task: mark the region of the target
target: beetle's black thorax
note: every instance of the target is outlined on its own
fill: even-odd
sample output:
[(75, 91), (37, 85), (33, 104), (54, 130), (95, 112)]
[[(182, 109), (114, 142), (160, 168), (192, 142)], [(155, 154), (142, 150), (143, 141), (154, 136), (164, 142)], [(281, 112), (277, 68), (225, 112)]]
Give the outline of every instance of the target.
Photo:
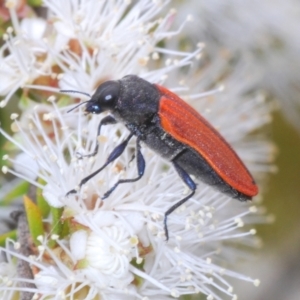
[(120, 88), (120, 95), (113, 113), (115, 117), (125, 124), (144, 125), (148, 122), (157, 114), (160, 96), (158, 91), (156, 87), (152, 84), (134, 75), (128, 75), (120, 80), (121, 85)]

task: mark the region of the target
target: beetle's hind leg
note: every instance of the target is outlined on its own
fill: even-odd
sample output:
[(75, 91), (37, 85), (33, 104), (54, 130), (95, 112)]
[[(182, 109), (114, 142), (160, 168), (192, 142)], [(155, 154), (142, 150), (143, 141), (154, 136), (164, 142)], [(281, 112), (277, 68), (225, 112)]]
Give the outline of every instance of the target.
[(175, 158), (172, 162), (173, 165), (178, 174), (183, 181), (189, 188), (192, 192), (187, 196), (176, 203), (172, 206), (165, 212), (164, 221), (164, 227), (166, 239), (167, 241), (169, 238), (169, 234), (167, 224), (167, 219), (170, 214), (176, 209), (183, 204), (192, 197), (195, 193), (196, 189), (196, 185), (189, 174), (180, 166), (177, 163)]

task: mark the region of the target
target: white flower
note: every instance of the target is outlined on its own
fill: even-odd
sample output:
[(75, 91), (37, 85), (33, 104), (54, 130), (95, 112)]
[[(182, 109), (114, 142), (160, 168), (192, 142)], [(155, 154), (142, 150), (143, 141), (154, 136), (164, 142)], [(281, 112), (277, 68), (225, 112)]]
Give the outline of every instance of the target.
[(11, 261), (9, 262), (0, 262), (0, 298), (3, 299), (12, 299), (15, 293), (13, 289), (12, 288), (16, 289), (16, 283), (11, 279), (16, 276), (16, 267)]
[[(44, 268), (37, 275), (39, 292), (57, 295), (58, 291), (65, 293), (70, 285), (70, 277), (78, 284), (82, 283), (101, 295), (110, 294), (113, 286), (114, 292), (149, 297), (154, 294), (179, 296), (188, 293), (201, 292), (219, 299), (217, 295), (210, 286), (214, 286), (229, 295), (233, 295), (232, 287), (224, 280), (224, 276), (234, 277), (249, 281), (255, 281), (232, 271), (220, 267), (218, 261), (233, 260), (231, 251), (226, 251), (226, 247), (222, 242), (236, 240), (243, 244), (251, 244), (251, 236), (255, 231), (242, 231), (243, 224), (251, 221), (251, 217), (246, 218), (251, 212), (244, 205), (217, 192), (204, 184), (199, 183), (196, 195), (169, 217), (168, 226), (170, 240), (166, 243), (164, 239), (163, 218), (165, 211), (180, 198), (185, 191), (175, 171), (171, 168), (164, 171), (165, 162), (146, 148), (142, 149), (148, 167), (143, 178), (136, 183), (120, 185), (116, 191), (104, 202), (100, 198), (118, 178), (134, 178), (136, 173), (135, 163), (130, 162), (134, 145), (132, 142), (122, 156), (81, 188), (77, 195), (64, 196), (85, 177), (104, 163), (109, 153), (128, 134), (122, 125), (105, 126), (101, 134), (99, 151), (96, 157), (80, 159), (76, 154), (77, 150), (82, 154), (89, 153), (93, 148), (98, 120), (98, 116), (89, 121), (79, 111), (77, 120), (74, 124), (73, 113), (68, 114), (53, 103), (53, 109), (50, 120), (53, 127), (51, 137), (43, 132), (43, 115), (37, 114), (38, 108), (32, 112), (30, 131), (22, 129), (23, 123), (15, 119), (14, 122), (22, 141), (22, 148), (26, 155), (34, 157), (39, 167), (35, 178), (41, 178), (47, 183), (45, 187), (28, 178), (34, 184), (42, 188), (47, 201), (51, 195), (50, 205), (65, 207), (65, 216), (82, 229), (74, 231), (69, 239), (62, 240), (59, 244), (65, 254), (59, 257), (70, 257), (60, 261), (56, 258), (56, 264), (49, 269), (42, 255), (39, 259)], [(236, 110), (236, 105), (226, 107), (239, 114), (239, 121), (250, 103), (255, 112), (264, 114), (264, 102), (240, 102), (240, 109)], [(57, 284), (44, 286), (42, 278), (55, 278), (52, 270), (61, 274)], [(214, 108), (212, 112), (220, 120), (227, 119)], [(235, 141), (235, 132), (227, 131), (228, 139)], [(132, 284), (135, 278), (140, 278), (141, 286)], [(255, 159), (249, 147), (248, 152), (250, 162)], [(262, 125), (254, 120), (250, 128)], [(250, 120), (245, 119), (245, 128), (249, 128)], [(262, 148), (261, 153), (266, 156), (267, 149)], [(240, 152), (247, 157), (247, 148)], [(37, 140), (36, 128), (40, 129)], [(17, 164), (12, 158), (6, 158)], [(134, 265), (133, 260), (140, 263)], [(47, 252), (54, 251), (47, 248)]]
[[(171, 37), (177, 33), (167, 31), (171, 24), (175, 14), (173, 9), (163, 18), (157, 18), (158, 14), (169, 1), (162, 3), (150, 0), (142, 0), (132, 4), (128, 1), (65, 1), (45, 0), (45, 4), (48, 10), (48, 21), (38, 18), (24, 19), (19, 23), (13, 5), (11, 10), (14, 27), (8, 29), (4, 37), (5, 42), (0, 51), (0, 95), (6, 95), (0, 104), (3, 108), (18, 88), (23, 87), (59, 92), (58, 86), (63, 89), (74, 89), (91, 92), (103, 81), (113, 77), (117, 74), (122, 77), (128, 74), (138, 74), (143, 73), (144, 77), (153, 80), (160, 76), (159, 80), (162, 81), (165, 77), (167, 72), (191, 63), (190, 59), (198, 53), (199, 49), (194, 53), (174, 52), (156, 47), (157, 42)], [(163, 55), (168, 54), (177, 59), (176, 66), (172, 64), (156, 71), (155, 76), (151, 72), (147, 72), (149, 64), (159, 58), (160, 53)], [(48, 84), (41, 85), (37, 79), (41, 74), (47, 79)], [(53, 68), (55, 64), (60, 71), (60, 73), (55, 72)]]
[[(84, 178), (103, 165), (111, 151), (129, 135), (122, 124), (102, 127), (99, 142), (99, 151), (95, 157), (81, 157), (94, 149), (99, 116), (92, 116), (89, 120), (80, 109), (67, 114), (69, 108), (63, 105), (50, 96), (48, 104), (40, 104), (28, 109), (19, 119), (13, 114), (13, 130), (18, 133), (13, 138), (0, 129), (1, 133), (29, 158), (21, 161), (10, 156), (4, 158), (15, 167), (5, 166), (2, 170), (21, 177), (41, 189), (45, 200), (53, 207), (63, 207), (62, 221), (68, 224), (68, 234), (61, 237), (52, 234), (50, 230), (40, 239), (41, 245), (35, 248), (35, 256), (23, 258), (30, 263), (34, 271), (35, 297), (50, 299), (65, 298), (100, 299), (166, 299), (183, 295), (201, 293), (212, 299), (236, 298), (233, 287), (226, 280), (231, 277), (256, 283), (256, 281), (233, 271), (222, 265), (237, 258), (231, 244), (251, 245), (255, 243), (253, 229), (243, 229), (243, 225), (255, 221), (258, 216), (251, 216), (255, 209), (231, 199), (199, 181), (196, 194), (168, 217), (169, 242), (165, 241), (163, 221), (165, 212), (188, 192), (173, 169), (156, 154), (146, 147), (142, 148), (147, 167), (144, 175), (139, 181), (128, 184), (120, 184), (107, 200), (100, 199), (119, 178), (135, 178), (137, 172), (135, 162), (131, 160), (136, 141), (131, 141), (120, 158), (112, 163), (80, 188), (78, 184)], [(92, 92), (99, 83), (110, 78), (118, 79), (129, 73), (136, 73), (152, 82), (159, 83), (169, 78), (168, 86), (192, 101), (198, 109), (202, 106), (203, 113), (237, 148), (240, 155), (256, 174), (268, 169), (259, 170), (256, 160), (266, 161), (270, 151), (265, 142), (254, 141), (243, 144), (245, 135), (268, 121), (269, 106), (244, 94), (244, 86), (235, 87), (242, 89), (218, 97), (212, 91), (206, 101), (198, 100), (208, 88), (217, 82), (207, 75), (201, 90), (193, 88), (193, 84), (200, 81), (197, 70), (185, 75), (182, 67), (196, 65), (202, 46), (191, 52), (174, 51), (157, 47), (157, 42), (175, 34), (167, 31), (174, 14), (173, 10), (162, 19), (154, 20), (162, 7), (159, 1), (142, 0), (129, 6), (128, 1), (67, 1), (62, 2), (57, 1), (45, 1), (54, 23), (52, 41), (48, 40), (49, 57), (61, 68), (61, 74), (55, 78), (59, 87)], [(2, 249), (7, 255), (21, 257), (8, 246)], [(163, 64), (157, 69), (150, 65), (161, 56)], [(47, 228), (57, 225), (48, 218), (43, 220)], [(185, 86), (179, 85), (182, 77), (187, 78)], [(31, 172), (29, 176), (20, 171), (20, 167)], [(32, 85), (26, 88), (38, 88), (44, 91), (42, 86)], [(16, 275), (10, 275), (13, 280), (21, 281)], [(50, 247), (53, 240), (57, 242), (56, 248)], [(0, 293), (8, 288), (3, 285), (0, 289)], [(76, 193), (66, 194), (74, 188)], [(226, 80), (230, 83), (231, 77), (227, 75)]]
[[(117, 74), (119, 78), (129, 74), (143, 74), (143, 77), (151, 80), (158, 78), (161, 82), (165, 77), (167, 72), (191, 63), (190, 59), (196, 56), (199, 50), (194, 53), (186, 53), (162, 49), (156, 46), (159, 41), (173, 36), (174, 32), (167, 31), (175, 14), (174, 10), (169, 11), (164, 18), (155, 19), (160, 11), (169, 1), (160, 2), (160, 1), (143, 0), (132, 3), (128, 1), (111, 1), (107, 2), (83, 1), (79, 2), (75, 1), (65, 2), (62, 6), (61, 2), (53, 1), (45, 1), (53, 15), (54, 28), (57, 32), (57, 40), (60, 44), (54, 47), (62, 53), (56, 56), (58, 65), (62, 68), (64, 75), (58, 84), (63, 89), (75, 89), (89, 92), (96, 88), (102, 81), (112, 78)], [(147, 70), (150, 64), (159, 58), (160, 54), (167, 54), (174, 57), (179, 57), (176, 67), (172, 64), (156, 71), (154, 76)], [(74, 52), (72, 40), (75, 36), (78, 40), (78, 53)]]
[[(0, 51), (0, 95), (5, 95), (5, 98), (0, 102), (0, 106), (4, 107), (8, 101), (18, 88), (31, 84), (38, 76), (50, 74), (50, 69), (51, 65), (47, 57), (47, 49), (42, 38), (44, 34), (46, 25), (46, 21), (41, 19), (23, 19), (22, 23), (18, 25), (18, 32), (17, 30), (13, 36), (13, 28), (9, 27), (6, 34), (4, 34), (3, 38), (5, 42)], [(29, 28), (38, 28), (39, 30), (29, 33)]]

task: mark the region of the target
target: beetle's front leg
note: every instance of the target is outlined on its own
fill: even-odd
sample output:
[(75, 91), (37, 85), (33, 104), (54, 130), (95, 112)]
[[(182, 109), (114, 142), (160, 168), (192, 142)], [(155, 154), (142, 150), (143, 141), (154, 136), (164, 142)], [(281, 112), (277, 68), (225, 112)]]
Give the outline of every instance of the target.
[(101, 128), (103, 125), (107, 125), (116, 124), (117, 122), (117, 120), (111, 115), (109, 115), (107, 116), (101, 120), (98, 126), (97, 132), (96, 143), (94, 150), (91, 153), (83, 155), (84, 154), (77, 153), (79, 157), (77, 158), (81, 159), (85, 157), (90, 157), (95, 156), (98, 152), (99, 146), (98, 137), (100, 136)]
[[(105, 167), (116, 159), (122, 154), (129, 142), (133, 135), (132, 132), (127, 138), (127, 139), (117, 146), (111, 153), (108, 157), (106, 161), (103, 166), (89, 175), (83, 179), (81, 181), (79, 184), (79, 188), (88, 181), (103, 170)], [(75, 189), (71, 190), (65, 195), (67, 196), (70, 194), (76, 193), (78, 191)]]

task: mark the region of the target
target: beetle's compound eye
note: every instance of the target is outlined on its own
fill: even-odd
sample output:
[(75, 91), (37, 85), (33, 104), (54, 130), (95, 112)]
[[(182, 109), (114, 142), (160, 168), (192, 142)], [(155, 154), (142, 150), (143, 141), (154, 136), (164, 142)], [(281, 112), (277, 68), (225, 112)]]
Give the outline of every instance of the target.
[(106, 81), (99, 86), (89, 102), (87, 103), (86, 107), (86, 111), (92, 113), (98, 114), (104, 111), (113, 109), (119, 97), (120, 91), (120, 83), (117, 81)]

